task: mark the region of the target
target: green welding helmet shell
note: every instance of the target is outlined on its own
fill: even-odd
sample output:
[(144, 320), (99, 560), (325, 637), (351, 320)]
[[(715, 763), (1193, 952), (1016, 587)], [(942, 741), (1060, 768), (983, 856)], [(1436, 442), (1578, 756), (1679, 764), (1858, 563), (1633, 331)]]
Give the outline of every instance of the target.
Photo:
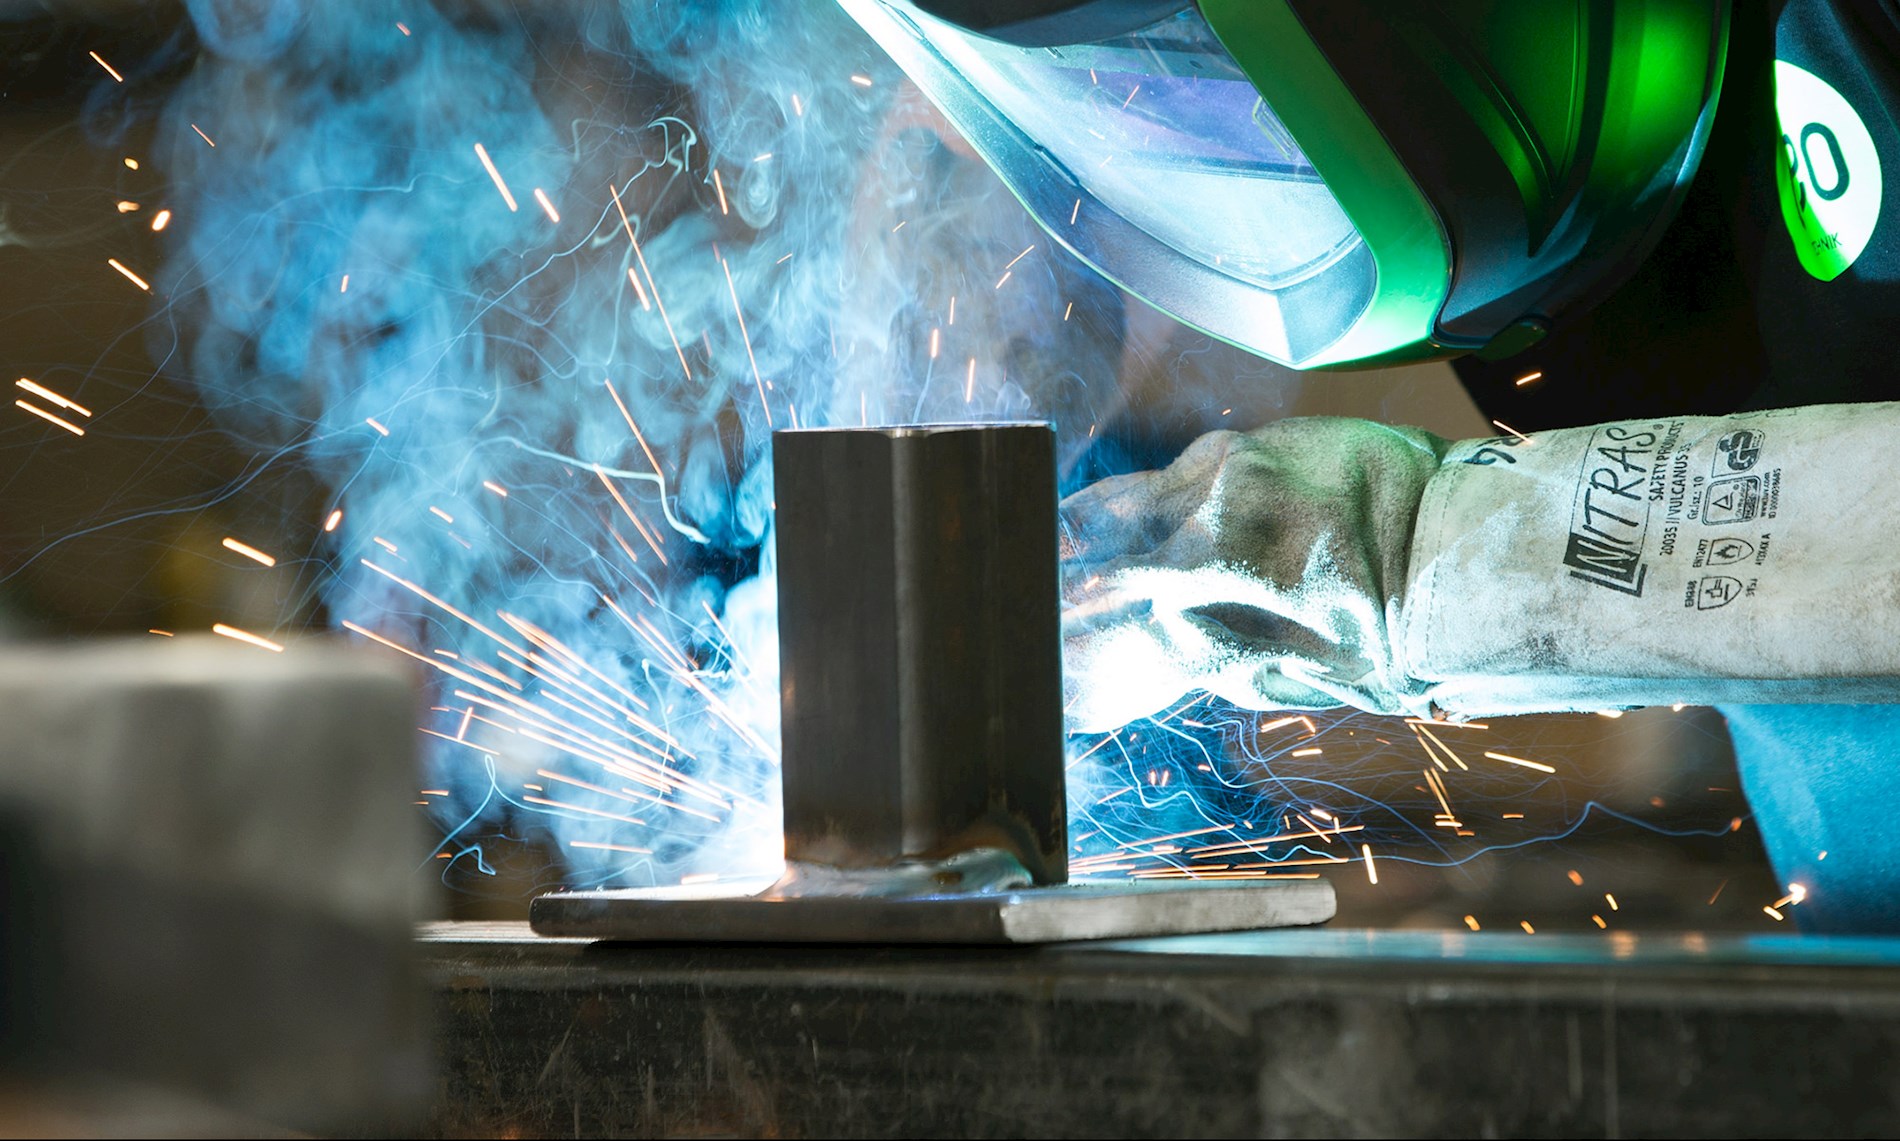
[(1133, 294), (1203, 331), (1294, 368), (1338, 367), (1485, 351), (1504, 355), (1535, 340), (1562, 312), (1595, 303), (1622, 282), (1661, 236), (1694, 171), (1714, 113), (1726, 44), (1727, 0), (1197, 0), (839, 0), (994, 168), (1054, 239)]

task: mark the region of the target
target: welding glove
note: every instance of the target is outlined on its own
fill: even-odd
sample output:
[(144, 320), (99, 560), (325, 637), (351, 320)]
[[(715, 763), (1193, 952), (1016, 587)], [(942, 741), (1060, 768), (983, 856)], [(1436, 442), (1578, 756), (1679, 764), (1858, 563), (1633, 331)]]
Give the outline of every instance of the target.
[(1900, 434), (1900, 404), (1820, 406), (1725, 417), (1679, 417), (1449, 443), (1423, 432), (1341, 419), (1288, 419), (1248, 434), (1217, 432), (1197, 442), (1166, 470), (1103, 480), (1064, 501), (1065, 648), (1072, 728), (1099, 731), (1154, 713), (1197, 688), (1256, 709), (1348, 705), (1377, 712), (1468, 716), (1674, 703), (1900, 702), (1900, 485), (1883, 466)]

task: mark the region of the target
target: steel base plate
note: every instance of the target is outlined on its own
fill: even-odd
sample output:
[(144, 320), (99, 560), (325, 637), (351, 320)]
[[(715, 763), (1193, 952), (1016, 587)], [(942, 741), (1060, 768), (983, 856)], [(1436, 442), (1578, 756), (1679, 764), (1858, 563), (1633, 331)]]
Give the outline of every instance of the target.
[(1324, 879), (1243, 885), (1170, 882), (1090, 881), (993, 893), (896, 897), (837, 895), (774, 896), (764, 884), (564, 892), (539, 897), (531, 903), (531, 926), (538, 935), (643, 942), (773, 942), (902, 944), (1030, 944), (1303, 926), (1325, 922), (1335, 914), (1334, 892)]

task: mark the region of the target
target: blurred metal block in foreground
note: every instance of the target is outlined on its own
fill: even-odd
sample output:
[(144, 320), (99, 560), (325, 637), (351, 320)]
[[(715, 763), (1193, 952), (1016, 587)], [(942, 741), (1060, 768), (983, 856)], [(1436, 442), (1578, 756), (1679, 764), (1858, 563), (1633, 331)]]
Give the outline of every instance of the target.
[[(355, 1132), (402, 1127), (420, 1110), (432, 1085), (424, 1010), (411, 944), (418, 853), (427, 850), (414, 811), (415, 679), (389, 660), (322, 640), (294, 642), (281, 654), (209, 637), (0, 647), (0, 976), (8, 1003), (0, 1013), (1, 1064), (36, 1090), (99, 1082), (170, 1113), (168, 1099), (299, 1130)], [(58, 1112), (78, 1112), (74, 1129), (115, 1131), (92, 1093)], [(0, 1108), (0, 1125), (20, 1117), (16, 1098)], [(180, 1129), (223, 1129), (212, 1115)]]
[(532, 924), (541, 934), (627, 940), (998, 943), (1045, 942), (1312, 924), (1333, 916), (1333, 893), (1324, 881), (1286, 881), (1248, 886), (1106, 882), (1067, 884), (1054, 433), (1043, 423), (782, 431), (775, 436), (786, 874), (771, 884), (566, 892), (533, 901)]

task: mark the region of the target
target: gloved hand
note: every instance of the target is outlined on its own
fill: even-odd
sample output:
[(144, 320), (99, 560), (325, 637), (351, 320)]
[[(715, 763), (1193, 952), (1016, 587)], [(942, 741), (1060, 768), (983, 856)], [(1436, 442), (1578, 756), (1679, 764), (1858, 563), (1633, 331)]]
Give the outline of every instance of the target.
[(1204, 689), (1252, 708), (1321, 708), (1346, 704), (1384, 712), (1424, 709), (1421, 686), (1394, 671), (1393, 611), (1402, 591), (1413, 524), (1426, 483), (1438, 470), (1447, 443), (1422, 431), (1339, 417), (1281, 420), (1250, 433), (1214, 432), (1196, 441), (1167, 469), (1103, 479), (1062, 503), (1065, 658), (1071, 726), (1102, 731), (1157, 712), (1191, 689)]
[(1449, 444), (1425, 433), (1346, 419), (1285, 420), (1245, 435), (1218, 432), (1197, 442), (1168, 470), (1104, 480), (1064, 502), (1065, 654), (1072, 728), (1101, 731), (1156, 712), (1194, 688), (1255, 708), (1354, 705), (1371, 711), (1484, 715), (1666, 703), (1900, 702), (1900, 483), (1886, 474), (1900, 429), (1900, 404), (1864, 404), (1624, 423)]

